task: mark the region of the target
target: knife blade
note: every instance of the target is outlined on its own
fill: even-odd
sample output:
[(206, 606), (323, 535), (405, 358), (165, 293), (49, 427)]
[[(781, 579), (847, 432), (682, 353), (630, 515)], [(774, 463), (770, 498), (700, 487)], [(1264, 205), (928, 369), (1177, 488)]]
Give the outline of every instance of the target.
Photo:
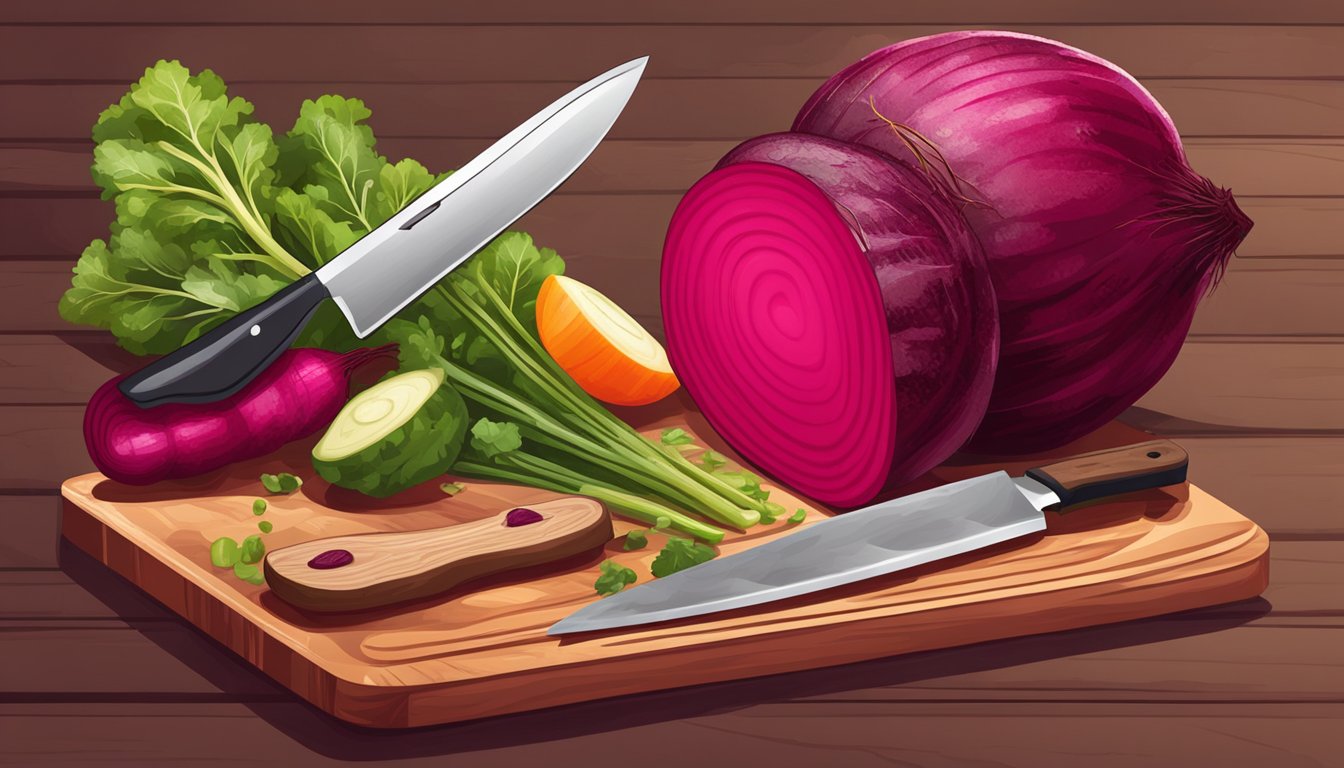
[(186, 346), (127, 377), (118, 385), (124, 395), (144, 408), (170, 402), (213, 402), (235, 393), (261, 372), (292, 343), (323, 299), (332, 298), (358, 337), (366, 337), (550, 194), (583, 163), (608, 132), (628, 102), (649, 59), (643, 56), (614, 68), (571, 91), (517, 127), (313, 273), (304, 276), (260, 304), (237, 315)]
[(548, 634), (560, 635), (628, 627), (742, 608), (811, 593), (931, 563), (1046, 530), (1046, 510), (1129, 492), (1185, 482), (1188, 460), (1185, 450), (1170, 441), (1158, 440), (1076, 456), (1032, 469), (1019, 478), (1001, 471), (952, 483), (835, 516), (733, 555), (725, 556), (626, 590), (588, 605), (550, 627)]

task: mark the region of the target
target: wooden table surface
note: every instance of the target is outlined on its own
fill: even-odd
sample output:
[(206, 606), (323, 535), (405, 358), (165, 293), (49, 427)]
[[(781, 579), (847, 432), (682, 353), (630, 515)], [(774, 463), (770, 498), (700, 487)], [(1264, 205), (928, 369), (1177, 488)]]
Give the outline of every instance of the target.
[[(1277, 766), (1344, 765), (1344, 234), (1344, 4), (1327, 0), (1071, 1), (925, 3), (618, 0), (376, 4), (339, 2), (121, 3), (69, 0), (8, 5), (0, 13), (0, 447), (0, 762), (6, 765), (269, 763), (295, 765), (382, 761), (443, 765), (736, 764), (748, 759), (758, 765)], [(1134, 72), (1172, 112), (1195, 168), (1233, 191), (1256, 225), (1167, 377), (1125, 417), (1126, 422), (1178, 439), (1192, 455), (1192, 479), (1261, 524), (1273, 537), (1271, 585), (1262, 599), (1164, 618), (402, 733), (353, 729), (316, 712), (86, 558), (59, 543), (57, 486), (65, 477), (92, 469), (79, 438), (83, 403), (96, 385), (135, 364), (105, 333), (67, 326), (54, 310), (76, 255), (112, 218), (89, 181), (90, 125), (145, 67), (161, 56), (216, 70), (271, 123), (286, 128), (302, 98), (333, 91), (367, 100), (384, 154), (415, 157), (437, 170), (452, 167), (574, 83), (630, 56), (654, 54), (646, 79), (612, 136), (565, 188), (521, 225), (569, 258), (572, 273), (611, 292), (656, 328), (656, 264), (666, 221), (680, 193), (734, 143), (750, 135), (786, 128), (796, 107), (823, 78), (874, 47), (904, 38), (973, 25), (1035, 32), (1095, 51)]]

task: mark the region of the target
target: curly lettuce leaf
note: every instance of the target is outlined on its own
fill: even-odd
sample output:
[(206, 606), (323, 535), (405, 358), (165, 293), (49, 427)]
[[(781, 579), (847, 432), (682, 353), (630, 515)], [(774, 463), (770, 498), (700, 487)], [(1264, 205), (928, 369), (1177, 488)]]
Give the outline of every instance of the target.
[[(255, 121), (251, 103), (228, 95), (224, 81), (207, 69), (194, 75), (177, 61), (160, 61), (98, 118), (92, 177), (117, 207), (111, 237), (89, 244), (59, 308), (66, 320), (110, 329), (124, 348), (140, 354), (166, 354), (331, 259), (440, 179), (412, 159), (391, 163), (375, 152), (368, 110), (359, 100), (330, 95), (304, 103), (294, 129), (277, 142), (269, 126)], [(338, 309), (322, 306), (298, 342), (342, 351), (359, 343)], [(426, 310), (411, 306), (407, 316), (414, 317)]]
[(123, 347), (136, 354), (163, 354), (178, 348), (234, 314), (261, 301), (284, 285), (284, 281), (268, 275), (240, 273), (230, 269), (227, 262), (203, 260), (174, 244), (162, 244), (146, 232), (130, 228), (112, 236), (110, 243), (96, 239), (86, 248), (75, 266), (71, 287), (61, 299), (58, 311), (68, 320), (105, 327), (112, 331)]

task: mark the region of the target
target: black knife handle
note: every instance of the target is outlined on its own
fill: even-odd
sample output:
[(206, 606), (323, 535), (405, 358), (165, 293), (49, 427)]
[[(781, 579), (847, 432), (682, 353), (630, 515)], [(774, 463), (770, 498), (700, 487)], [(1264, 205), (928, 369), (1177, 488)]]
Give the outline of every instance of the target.
[(242, 312), (190, 343), (125, 378), (119, 385), (121, 392), (143, 409), (166, 403), (193, 403), (214, 402), (235, 393), (259, 374), (291, 345), (322, 300), (331, 295), (314, 273), (310, 273), (256, 306)]
[(1181, 483), (1187, 479), (1188, 455), (1182, 447), (1168, 440), (1156, 440), (1073, 456), (1028, 471), (1024, 474), (1048, 487), (1060, 497), (1062, 507), (1105, 497)]

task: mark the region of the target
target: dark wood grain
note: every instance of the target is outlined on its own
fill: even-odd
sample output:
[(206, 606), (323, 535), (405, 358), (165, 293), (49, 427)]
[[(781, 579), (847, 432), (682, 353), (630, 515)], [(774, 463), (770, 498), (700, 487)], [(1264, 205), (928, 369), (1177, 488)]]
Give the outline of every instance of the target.
[[(257, 118), (281, 131), (290, 128), (302, 101), (326, 92), (363, 99), (374, 114), (369, 122), (378, 138), (415, 137), (495, 139), (566, 91), (566, 83), (541, 82), (483, 83), (456, 78), (426, 86), (399, 82), (350, 82), (327, 76), (316, 82), (232, 82), (230, 93), (255, 103)], [(715, 139), (737, 141), (763, 133), (788, 129), (801, 103), (823, 82), (820, 77), (780, 79), (740, 78), (645, 79), (611, 132), (612, 139)], [(1344, 137), (1344, 94), (1334, 81), (1241, 78), (1212, 80), (1186, 78), (1146, 79), (1150, 92), (1164, 105), (1183, 135), (1201, 137)], [(0, 82), (0, 103), (26, 105), (0, 114), (0, 141), (87, 141), (98, 114), (126, 91), (130, 78), (91, 84), (48, 85)], [(472, 108), (487, 103), (490, 109)]]
[(1344, 335), (1344, 320), (1339, 299), (1344, 293), (1344, 258), (1327, 258), (1311, 259), (1274, 258), (1270, 259), (1233, 258), (1226, 276), (1213, 293), (1200, 303), (1191, 331), (1195, 335), (1295, 337)]
[[(973, 26), (964, 24), (817, 26), (677, 25), (510, 25), (468, 27), (424, 25), (390, 26), (120, 26), (112, 37), (96, 26), (0, 26), (0, 48), (10, 53), (0, 63), (0, 79), (38, 82), (134, 80), (156, 59), (180, 59), (192, 68), (210, 67), (227, 80), (290, 80), (510, 82), (537, 78), (581, 82), (631, 57), (651, 55), (648, 78), (797, 77), (823, 79), (873, 50), (902, 40)], [(1036, 26), (1008, 23), (1001, 28), (1049, 37), (1107, 58), (1139, 77), (1266, 77), (1299, 78), (1344, 76), (1344, 62), (1337, 52), (1344, 47), (1344, 27), (1320, 25), (1259, 28), (1248, 26)], [(371, 51), (392, 55), (312, 55), (311, 51)], [(56, 57), (43, 54), (64, 46), (84, 52), (81, 56)]]
[[(1199, 766), (1212, 755), (1226, 768), (1311, 768), (1330, 764), (1337, 754), (1338, 721), (1344, 717), (1344, 706), (1331, 703), (1159, 704), (1150, 703), (918, 702), (816, 702), (792, 700), (782, 682), (776, 687), (780, 700), (755, 704), (738, 688), (712, 688), (654, 698), (623, 699), (601, 708), (564, 710), (410, 733), (380, 734), (331, 726), (300, 704), (224, 703), (37, 704), (0, 706), (6, 725), (25, 736), (10, 749), (27, 766), (79, 765), (119, 759), (136, 765), (213, 766), (243, 743), (287, 766), (348, 766), (349, 761), (396, 760), (398, 765), (515, 768), (519, 765), (589, 765), (595, 754), (628, 754), (659, 745), (641, 764), (668, 767), (684, 763), (686, 751), (791, 767), (841, 764), (861, 768), (902, 765), (944, 768), (976, 763), (1014, 768), (1077, 768), (1081, 756), (1098, 768), (1132, 768), (1137, 764)], [(689, 702), (687, 697), (719, 696), (719, 704)]]
[[(1249, 340), (1236, 337), (1188, 340), (1171, 369), (1153, 389), (1137, 402), (1136, 407), (1189, 422), (1193, 432), (1197, 424), (1207, 431), (1238, 432), (1273, 430), (1344, 435), (1344, 338)], [(1242, 386), (1251, 381), (1257, 382), (1253, 389)]]
[[(3, 576), (9, 569), (51, 569), (57, 567), (57, 543), (59, 539), (59, 499), (53, 492), (29, 495), (0, 495), (0, 527), (5, 532), (0, 538), (0, 583), (3, 583)], [(0, 601), (8, 597), (7, 588), (0, 586)], [(59, 602), (54, 607), (59, 608)]]

